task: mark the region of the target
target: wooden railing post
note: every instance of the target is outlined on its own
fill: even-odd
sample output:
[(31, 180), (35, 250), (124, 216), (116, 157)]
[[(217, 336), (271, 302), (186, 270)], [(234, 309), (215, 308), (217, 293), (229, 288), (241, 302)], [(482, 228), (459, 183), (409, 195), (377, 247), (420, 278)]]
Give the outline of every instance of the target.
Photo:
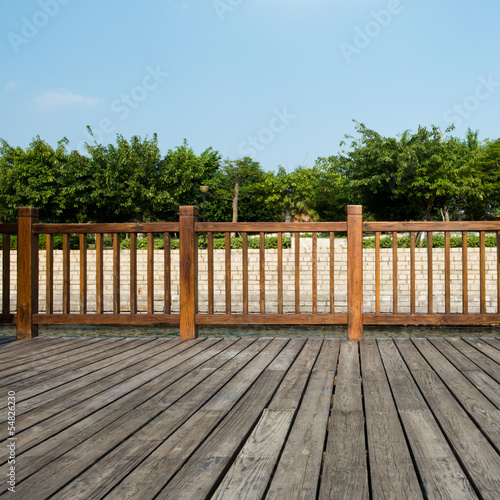
[(347, 282), (348, 292), (347, 296), (348, 302), (348, 339), (359, 339), (363, 337), (363, 260), (362, 238), (363, 234), (362, 206), (356, 205), (349, 205), (347, 208), (347, 252), (348, 250), (347, 263), (348, 277)]
[(38, 325), (33, 324), (33, 315), (38, 313), (38, 236), (33, 233), (33, 225), (38, 222), (39, 211), (35, 208), (26, 207), (22, 207), (17, 209), (18, 221), (17, 264), (17, 338), (31, 338), (38, 335)]
[(191, 206), (179, 206), (179, 213), (180, 281), (180, 337), (184, 339), (192, 339), (198, 336), (197, 331), (196, 318), (198, 303), (198, 242), (197, 235), (195, 231), (195, 225), (197, 221), (198, 211), (197, 207)]

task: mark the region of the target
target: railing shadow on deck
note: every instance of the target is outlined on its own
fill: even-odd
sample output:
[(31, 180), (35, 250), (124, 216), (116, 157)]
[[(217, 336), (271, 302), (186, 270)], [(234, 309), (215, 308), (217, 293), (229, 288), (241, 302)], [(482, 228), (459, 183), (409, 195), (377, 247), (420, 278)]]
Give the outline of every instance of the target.
[[(196, 338), (198, 325), (236, 324), (247, 325), (348, 325), (348, 338), (355, 339), (363, 337), (363, 325), (467, 325), (500, 324), (500, 252), (497, 244), (493, 265), (487, 265), (486, 232), (494, 232), (497, 239), (500, 234), (500, 222), (362, 222), (362, 206), (347, 206), (347, 222), (289, 223), (227, 223), (199, 222), (197, 207), (179, 207), (179, 223), (75, 224), (39, 224), (37, 208), (19, 207), (17, 224), (0, 224), (2, 238), (2, 309), (0, 323), (16, 323), (18, 338), (29, 338), (38, 335), (38, 325), (71, 324), (106, 324), (110, 325), (179, 324), (181, 338)], [(147, 234), (146, 303), (145, 312), (138, 311), (138, 285), (137, 242), (139, 233)], [(70, 235), (79, 235), (79, 310), (71, 310)], [(62, 235), (62, 311), (54, 312), (54, 235)], [(104, 234), (112, 235), (112, 311), (105, 312)], [(161, 311), (155, 310), (155, 234), (161, 234), (163, 242), (161, 291), (163, 296)], [(198, 290), (201, 279), (198, 269), (199, 235), (205, 235), (206, 247), (202, 251), (203, 264), (206, 268), (206, 296), (204, 312), (199, 312)], [(45, 235), (45, 312), (39, 312), (39, 238)], [(311, 232), (310, 269), (306, 284), (301, 267), (304, 258), (300, 235)], [(439, 250), (444, 266), (443, 278), (436, 271), (436, 253), (432, 237), (436, 233), (444, 233), (444, 248)], [(270, 273), (266, 260), (265, 235), (276, 235), (276, 250), (272, 250), (274, 271)], [(127, 311), (123, 311), (122, 255), (125, 251), (128, 266)], [(347, 233), (347, 249), (342, 251), (345, 264), (337, 266), (339, 248), (335, 247), (335, 233)], [(87, 243), (88, 234), (95, 235), (95, 275), (90, 276)], [(223, 286), (215, 287), (215, 252), (223, 253)], [(11, 274), (17, 271), (17, 311), (13, 313), (10, 306)], [(241, 260), (236, 280), (239, 294), (239, 311), (233, 307), (235, 273), (232, 269), (236, 253)], [(327, 238), (326, 264), (318, 265), (318, 234)], [(249, 282), (258, 283), (257, 309), (249, 306)], [(467, 244), (469, 232), (479, 232), (479, 249), (473, 255)], [(11, 264), (10, 236), (17, 233), (17, 269)], [(346, 307), (339, 307), (336, 290), (339, 273), (343, 282)], [(95, 311), (89, 311), (88, 302), (90, 277), (95, 285)], [(478, 312), (471, 313), (471, 291), (478, 281)], [(269, 312), (270, 298), (266, 293), (271, 273), (274, 279), (273, 311)], [(462, 248), (451, 250), (450, 238), (453, 232), (462, 236)], [(241, 234), (241, 250), (231, 250), (231, 233)], [(319, 308), (318, 278), (329, 289)], [(398, 233), (408, 234), (408, 248), (398, 250)], [(120, 236), (123, 232), (129, 235), (130, 250), (120, 250)], [(214, 250), (214, 236), (223, 233), (224, 250)], [(381, 248), (381, 237), (386, 232), (392, 236), (391, 248)], [(310, 293), (310, 302), (305, 313), (301, 294), (306, 286)], [(374, 249), (363, 250), (363, 238), (373, 234)], [(215, 311), (216, 293), (223, 294), (224, 311)], [(256, 275), (249, 278), (250, 254), (258, 264)], [(252, 234), (258, 235), (259, 249), (249, 250), (249, 240)], [(178, 291), (178, 311), (172, 309), (174, 281)], [(426, 234), (428, 244), (422, 249), (415, 237), (419, 234)], [(392, 285), (392, 304), (388, 304), (382, 292)], [(292, 249), (283, 250), (284, 235), (291, 235)], [(171, 244), (175, 235), (179, 238), (178, 258)], [(398, 291), (402, 283), (409, 291), (409, 296), (402, 298)], [(363, 280), (369, 273), (370, 291), (363, 288)], [(435, 298), (443, 295), (443, 308), (436, 307)], [(173, 272), (172, 257), (174, 251), (179, 266)], [(390, 271), (381, 268), (382, 260), (390, 261)], [(468, 273), (474, 265), (478, 268), (477, 279)], [(367, 264), (367, 254), (373, 255), (373, 270)], [(291, 304), (285, 307), (285, 296), (289, 302), (291, 292), (287, 289), (293, 288)], [(284, 282), (294, 284), (284, 291)], [(457, 299), (457, 289), (462, 295)]]

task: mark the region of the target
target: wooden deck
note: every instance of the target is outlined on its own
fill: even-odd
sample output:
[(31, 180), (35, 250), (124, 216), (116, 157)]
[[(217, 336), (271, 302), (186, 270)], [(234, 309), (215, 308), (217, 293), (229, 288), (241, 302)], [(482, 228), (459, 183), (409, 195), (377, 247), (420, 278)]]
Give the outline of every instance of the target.
[[(0, 497), (22, 499), (206, 499), (395, 499), (500, 499), (500, 340), (492, 338), (348, 340), (330, 339), (256, 339), (48, 338), (22, 340), (0, 339), (0, 386), (3, 415), (0, 433), (3, 437)], [(9, 391), (16, 391), (15, 441), (7, 441), (7, 398)], [(15, 442), (15, 495), (7, 490), (7, 445)]]

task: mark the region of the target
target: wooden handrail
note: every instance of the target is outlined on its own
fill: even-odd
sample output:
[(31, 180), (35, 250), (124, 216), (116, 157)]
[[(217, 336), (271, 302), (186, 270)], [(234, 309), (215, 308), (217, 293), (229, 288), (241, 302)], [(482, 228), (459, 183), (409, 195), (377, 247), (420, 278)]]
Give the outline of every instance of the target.
[[(33, 208), (19, 208), (17, 224), (0, 224), (0, 233), (4, 233), (3, 256), (2, 321), (16, 321), (19, 339), (36, 336), (38, 324), (151, 324), (155, 322), (180, 324), (180, 338), (196, 338), (198, 325), (233, 324), (347, 324), (349, 339), (363, 338), (363, 324), (477, 324), (500, 323), (500, 246), (497, 246), (497, 314), (487, 313), (485, 232), (493, 232), (500, 237), (500, 221), (460, 222), (362, 222), (362, 206), (347, 206), (347, 222), (295, 223), (232, 223), (198, 222), (198, 208), (190, 206), (179, 207), (179, 222), (104, 224), (38, 224), (38, 210)], [(347, 233), (347, 314), (335, 312), (334, 298), (335, 258), (335, 233)], [(363, 235), (367, 233), (375, 233), (374, 300), (376, 313), (363, 313)], [(480, 236), (479, 254), (480, 314), (470, 314), (468, 290), (468, 254), (467, 235), (477, 231)], [(401, 314), (402, 305), (398, 301), (398, 232), (410, 233), (409, 314)], [(452, 279), (450, 249), (450, 232), (462, 233), (462, 312), (451, 314)], [(437, 232), (445, 232), (444, 265), (444, 312), (437, 315), (433, 301), (433, 257), (442, 253), (433, 252), (432, 234)], [(216, 232), (224, 233), (225, 245), (224, 256), (225, 312), (214, 314), (214, 237)], [(427, 233), (426, 261), (427, 265), (427, 313), (423, 315), (416, 299), (416, 232)], [(392, 233), (392, 248), (386, 254), (392, 262), (392, 313), (381, 312), (381, 237), (383, 233)], [(147, 233), (147, 314), (137, 312), (137, 233)], [(63, 234), (63, 314), (53, 314), (53, 234)], [(121, 314), (120, 291), (120, 233), (130, 233), (130, 314)], [(75, 257), (70, 251), (70, 234), (78, 234), (80, 243), (80, 301), (78, 314), (71, 313), (70, 296), (70, 260)], [(113, 314), (104, 313), (104, 276), (103, 233), (113, 234)], [(96, 234), (96, 314), (89, 314), (87, 310), (87, 234)], [(207, 286), (208, 312), (198, 314), (198, 235), (206, 232)], [(163, 312), (155, 311), (155, 269), (154, 234), (161, 234), (164, 241)], [(41, 233), (46, 235), (46, 314), (38, 314), (38, 237)], [(10, 234), (18, 234), (18, 266), (17, 270), (18, 296), (17, 315), (11, 314), (9, 304), (10, 270)], [(180, 314), (172, 314), (171, 263), (171, 233), (179, 233), (179, 288)], [(294, 264), (289, 278), (294, 284), (290, 293), (294, 300), (293, 312), (284, 313), (284, 273), (285, 259), (283, 235), (290, 234), (294, 248), (288, 255)], [(252, 296), (253, 304), (258, 304), (258, 311), (249, 312), (249, 263), (250, 259), (259, 259), (256, 279), (260, 294)], [(319, 246), (318, 233), (326, 233), (330, 243), (326, 276), (321, 274), (317, 263)], [(326, 278), (330, 283), (328, 312), (319, 312), (318, 282)], [(266, 282), (272, 274), (277, 278), (276, 302), (277, 314), (272, 313), (268, 302), (273, 293), (267, 294), (265, 290)], [(306, 278), (311, 291), (312, 312), (301, 312), (301, 299), (308, 296), (303, 285), (308, 258), (312, 264)], [(266, 233), (277, 233), (276, 257), (264, 250)], [(242, 234), (242, 252), (231, 252), (231, 232)], [(231, 293), (240, 289), (242, 294), (242, 314), (232, 308)], [(300, 233), (313, 233), (311, 252), (301, 250)], [(241, 261), (241, 287), (237, 284), (232, 287), (233, 271), (238, 273), (239, 263), (231, 264), (236, 255)], [(250, 254), (248, 245), (250, 234), (259, 235), (259, 251)]]

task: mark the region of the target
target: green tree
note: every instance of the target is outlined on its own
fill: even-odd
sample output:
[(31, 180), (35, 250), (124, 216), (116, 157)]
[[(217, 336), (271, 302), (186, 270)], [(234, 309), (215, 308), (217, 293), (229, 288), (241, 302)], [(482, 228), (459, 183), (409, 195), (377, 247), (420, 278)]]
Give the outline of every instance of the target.
[(156, 217), (160, 220), (178, 220), (179, 206), (184, 205), (200, 205), (201, 201), (200, 185), (211, 185), (211, 181), (218, 171), (220, 166), (220, 154), (211, 148), (206, 149), (198, 157), (185, 139), (182, 145), (173, 150), (169, 150), (158, 166), (158, 182), (154, 191), (154, 197), (156, 204)]
[(92, 175), (89, 213), (94, 221), (101, 222), (110, 222), (141, 221), (152, 220), (155, 212), (155, 190), (158, 180), (159, 165), (161, 158), (156, 134), (150, 139), (133, 136), (129, 142), (122, 135), (117, 135), (116, 146), (110, 143), (106, 146), (96, 143), (87, 145), (87, 150), (90, 156), (90, 167)]
[(263, 192), (265, 197), (261, 200), (267, 206), (269, 211), (277, 212), (282, 220), (289, 222), (295, 218), (299, 220), (307, 219), (310, 220), (318, 220), (318, 215), (314, 208), (315, 206), (315, 196), (318, 188), (319, 174), (317, 167), (310, 168), (300, 167), (289, 173), (284, 168), (280, 166), (276, 174), (270, 172), (265, 175)]
[(435, 210), (440, 208), (446, 219), (450, 207), (457, 203), (459, 198), (480, 199), (482, 192), (481, 182), (475, 167), (479, 149), (477, 141), (477, 134), (470, 132), (468, 139), (464, 141), (449, 135), (453, 128), (446, 129), (445, 134), (435, 125), (430, 130), (420, 126), (415, 134), (405, 131), (399, 139), (384, 137), (361, 124), (357, 124), (357, 130), (360, 135), (358, 139), (351, 138), (350, 151), (340, 155), (341, 168), (355, 197), (378, 219), (391, 219), (404, 220), (411, 219), (430, 220)]
[(19, 147), (13, 148), (5, 141), (1, 139), (0, 154), (0, 217), (3, 222), (15, 221), (17, 207), (24, 206), (38, 207), (40, 214), (40, 220), (48, 222), (59, 222), (64, 221), (67, 202), (63, 192), (63, 184), (64, 174), (68, 161), (66, 149), (67, 139), (62, 139), (55, 150), (37, 135), (25, 150)]
[(349, 187), (345, 174), (342, 169), (343, 162), (336, 156), (332, 156), (328, 158), (320, 157), (316, 162), (316, 166), (318, 173), (318, 180), (314, 195), (313, 201), (315, 209), (322, 221), (340, 221), (346, 219), (346, 206), (352, 204), (358, 204), (359, 200)]
[(259, 163), (248, 157), (232, 161), (226, 160), (221, 169), (210, 184), (211, 196), (215, 203), (210, 209), (211, 217), (216, 216), (214, 212), (218, 209), (220, 220), (227, 220), (230, 213), (231, 222), (260, 220), (264, 220), (268, 218), (264, 207), (256, 203), (263, 185), (264, 173)]

